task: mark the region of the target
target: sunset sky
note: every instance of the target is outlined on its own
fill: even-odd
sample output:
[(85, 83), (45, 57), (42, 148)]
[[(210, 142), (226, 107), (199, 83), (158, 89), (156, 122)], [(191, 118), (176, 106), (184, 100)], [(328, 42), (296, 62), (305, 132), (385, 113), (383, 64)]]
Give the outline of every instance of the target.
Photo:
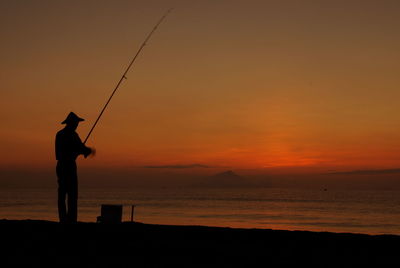
[(24, 1), (2, 0), (0, 4), (0, 32), (1, 36), (0, 63), (0, 118), (2, 125), (0, 133), (0, 168), (55, 168), (54, 138), (67, 114), (71, 111), (86, 119), (77, 130), (83, 140), (122, 73), (149, 31), (164, 12), (171, 7), (176, 8), (160, 27), (138, 59), (87, 143), (97, 149), (96, 157), (80, 162), (81, 167), (131, 167), (202, 164), (213, 167), (261, 170), (296, 167), (335, 170), (400, 168), (400, 74), (400, 1), (281, 1), (167, 1)]

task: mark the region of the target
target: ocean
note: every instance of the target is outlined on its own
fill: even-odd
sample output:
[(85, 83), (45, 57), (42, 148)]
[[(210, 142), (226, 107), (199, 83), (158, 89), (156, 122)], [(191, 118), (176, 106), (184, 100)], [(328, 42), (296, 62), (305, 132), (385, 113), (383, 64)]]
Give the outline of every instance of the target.
[[(100, 213), (100, 204), (124, 204), (123, 215), (123, 221), (130, 221), (131, 205), (135, 205), (134, 220), (139, 222), (155, 224), (194, 225), (221, 226), (226, 227), (278, 229), (285, 230), (298, 230), (359, 233), (374, 234), (395, 234), (400, 235), (400, 191), (379, 190), (375, 191), (365, 190), (313, 190), (282, 188), (209, 189), (143, 188), (132, 189), (80, 189), (78, 220), (86, 222), (95, 222)], [(57, 221), (57, 196), (56, 189), (1, 189), (0, 194), (0, 219), (28, 219)]]

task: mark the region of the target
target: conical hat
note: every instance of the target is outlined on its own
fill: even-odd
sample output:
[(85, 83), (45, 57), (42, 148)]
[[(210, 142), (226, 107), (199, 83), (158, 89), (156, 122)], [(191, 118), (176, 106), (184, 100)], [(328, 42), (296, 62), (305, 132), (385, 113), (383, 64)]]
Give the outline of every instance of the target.
[(84, 119), (77, 116), (75, 113), (71, 112), (70, 112), (67, 117), (61, 124), (66, 124), (72, 122), (77, 122), (84, 121)]

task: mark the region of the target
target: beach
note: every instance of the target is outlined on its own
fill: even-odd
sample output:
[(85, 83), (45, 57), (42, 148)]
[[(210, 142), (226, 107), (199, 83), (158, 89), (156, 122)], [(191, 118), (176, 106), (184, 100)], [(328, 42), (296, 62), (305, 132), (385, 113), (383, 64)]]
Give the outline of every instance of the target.
[(82, 265), (116, 267), (216, 267), (227, 267), (235, 265), (241, 267), (256, 267), (274, 264), (291, 264), (324, 267), (340, 267), (351, 265), (370, 264), (378, 266), (400, 264), (398, 253), (400, 242), (400, 236), (392, 235), (374, 235), (342, 233), (273, 230), (267, 229), (248, 229), (196, 226), (156, 225), (133, 222), (124, 222), (120, 224), (81, 223), (73, 224), (60, 224), (56, 222), (35, 220), (0, 220), (1, 249), (3, 261), (9, 266), (16, 265), (43, 265), (48, 264), (54, 267), (66, 265)]

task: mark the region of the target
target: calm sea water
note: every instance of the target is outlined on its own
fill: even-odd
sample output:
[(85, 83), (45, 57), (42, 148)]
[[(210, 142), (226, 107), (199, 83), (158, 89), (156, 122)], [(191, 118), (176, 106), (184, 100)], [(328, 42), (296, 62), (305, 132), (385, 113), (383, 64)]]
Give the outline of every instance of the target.
[[(315, 190), (285, 189), (267, 188), (256, 188), (252, 189), (129, 189), (117, 190), (97, 189), (93, 190), (85, 189), (80, 189), (79, 210), (79, 221), (94, 222), (99, 214), (101, 204), (124, 204), (123, 220), (130, 221), (130, 208), (132, 204), (136, 205), (134, 219), (139, 222), (161, 224), (198, 225), (296, 230), (367, 233), (372, 234), (400, 234), (400, 191), (347, 191), (331, 190), (327, 191)], [(24, 189), (0, 190), (0, 219), (26, 219), (57, 220), (56, 195), (55, 189), (40, 190)]]

